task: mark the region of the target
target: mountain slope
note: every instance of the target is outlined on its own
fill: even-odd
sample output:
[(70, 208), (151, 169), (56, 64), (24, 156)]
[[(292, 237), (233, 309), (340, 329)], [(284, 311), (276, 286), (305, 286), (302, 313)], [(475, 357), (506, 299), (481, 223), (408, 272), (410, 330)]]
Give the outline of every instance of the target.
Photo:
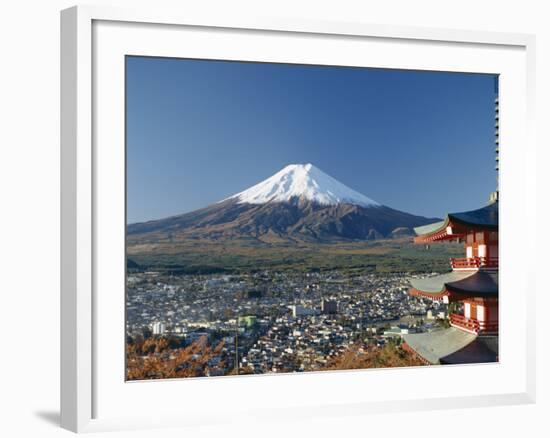
[(310, 164), (288, 166), (264, 181), (246, 190), (205, 208), (188, 213), (159, 220), (129, 225), (127, 231), (129, 243), (175, 242), (190, 239), (228, 240), (240, 238), (251, 238), (266, 242), (300, 240), (314, 242), (322, 242), (356, 240), (367, 240), (406, 235), (414, 227), (431, 223), (437, 220), (405, 213), (380, 204), (346, 186)]

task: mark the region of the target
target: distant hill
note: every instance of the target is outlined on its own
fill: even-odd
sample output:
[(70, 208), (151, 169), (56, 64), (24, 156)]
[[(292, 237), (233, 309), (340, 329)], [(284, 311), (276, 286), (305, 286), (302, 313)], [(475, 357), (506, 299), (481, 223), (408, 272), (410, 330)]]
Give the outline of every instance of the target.
[(130, 258), (127, 258), (126, 263), (127, 269), (130, 270), (137, 270), (141, 269), (141, 266)]

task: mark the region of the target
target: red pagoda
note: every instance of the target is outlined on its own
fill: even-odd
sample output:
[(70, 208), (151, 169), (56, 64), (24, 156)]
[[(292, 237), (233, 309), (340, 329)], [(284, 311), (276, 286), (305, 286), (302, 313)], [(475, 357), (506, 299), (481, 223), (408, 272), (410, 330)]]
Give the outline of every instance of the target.
[(495, 362), (498, 356), (498, 201), (493, 201), (488, 206), (472, 211), (450, 214), (443, 221), (414, 229), (416, 233), (415, 243), (426, 244), (442, 241), (451, 240), (464, 242), (466, 255), (462, 258), (451, 258), (450, 262), (452, 271), (438, 276), (411, 279), (410, 294), (449, 304), (449, 320), (450, 328), (405, 336), (405, 347), (428, 363), (464, 363)]
[[(449, 312), (448, 316), (449, 328), (404, 336), (404, 348), (412, 352), (428, 364), (448, 364), (494, 362), (498, 360), (498, 197), (498, 191), (492, 194), (488, 205), (477, 210), (448, 214), (443, 221), (416, 228), (415, 243), (429, 245), (436, 242), (449, 241), (463, 242), (465, 247), (465, 257), (450, 259), (451, 271), (442, 275), (411, 279), (410, 294), (449, 304)], [(499, 119), (498, 96), (495, 100), (496, 168), (498, 173), (498, 125)], [(499, 91), (495, 82), (495, 92)]]

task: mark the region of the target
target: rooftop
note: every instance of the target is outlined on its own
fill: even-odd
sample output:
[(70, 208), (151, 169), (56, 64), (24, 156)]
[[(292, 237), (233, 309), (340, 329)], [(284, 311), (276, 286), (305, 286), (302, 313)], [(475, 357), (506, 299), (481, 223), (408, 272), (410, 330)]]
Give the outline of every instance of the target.
[[(470, 227), (494, 230), (498, 230), (498, 201), (495, 201), (479, 209), (464, 212), (452, 213), (448, 214), (444, 220), (423, 226), (414, 228), (414, 230), (417, 235), (417, 241), (430, 240), (437, 240), (458, 237), (463, 233), (464, 228)], [(449, 232), (448, 227), (451, 227), (451, 235)], [(463, 231), (456, 231), (457, 229)]]
[(408, 334), (403, 336), (404, 340), (410, 348), (427, 361), (433, 364), (455, 364), (496, 362), (498, 357), (498, 337), (494, 336), (488, 337), (480, 337), (452, 327), (446, 329), (436, 330), (431, 332), (416, 334)]
[(435, 299), (447, 294), (452, 293), (464, 296), (487, 297), (494, 297), (498, 296), (498, 273), (494, 272), (476, 271), (453, 271), (448, 273), (432, 277), (418, 278), (411, 278), (410, 283), (413, 289), (413, 293)]

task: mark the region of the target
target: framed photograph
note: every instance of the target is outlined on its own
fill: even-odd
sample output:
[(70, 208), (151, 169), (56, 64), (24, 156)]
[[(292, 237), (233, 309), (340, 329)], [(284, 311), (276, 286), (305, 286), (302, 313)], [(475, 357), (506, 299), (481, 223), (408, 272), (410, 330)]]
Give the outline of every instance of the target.
[(533, 92), (534, 37), (526, 35), (269, 18), (197, 16), (190, 12), (135, 11), (98, 7), (73, 7), (61, 13), (62, 135), (62, 371), (62, 426), (75, 432), (197, 424), (246, 418), (304, 417), (534, 402), (534, 285), (529, 258), (535, 252), (535, 174), (535, 148), (531, 131)]

